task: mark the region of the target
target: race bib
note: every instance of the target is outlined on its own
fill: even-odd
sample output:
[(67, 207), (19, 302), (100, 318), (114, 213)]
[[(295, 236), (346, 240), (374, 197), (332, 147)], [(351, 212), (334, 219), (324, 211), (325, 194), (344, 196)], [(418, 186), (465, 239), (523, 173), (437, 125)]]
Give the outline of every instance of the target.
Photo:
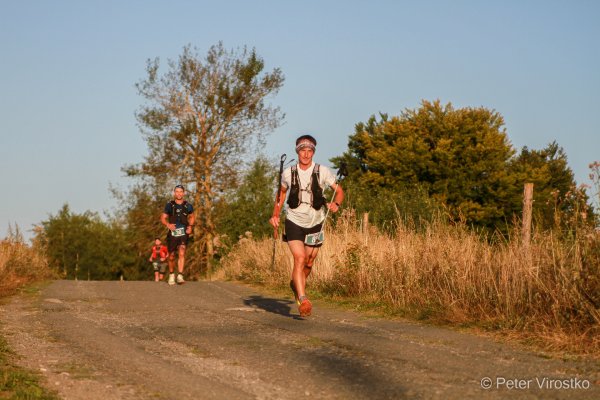
[(324, 233), (325, 232), (321, 231), (319, 232), (310, 234), (306, 234), (304, 243), (307, 245), (311, 245), (312, 246), (322, 244), (324, 240)]
[(177, 228), (170, 234), (174, 237), (180, 237), (185, 235), (185, 228), (183, 227), (179, 227), (181, 228)]

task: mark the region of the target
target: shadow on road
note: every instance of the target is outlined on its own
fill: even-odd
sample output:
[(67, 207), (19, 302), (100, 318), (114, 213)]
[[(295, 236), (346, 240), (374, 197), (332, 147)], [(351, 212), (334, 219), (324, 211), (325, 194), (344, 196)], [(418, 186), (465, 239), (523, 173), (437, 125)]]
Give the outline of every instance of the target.
[[(411, 399), (416, 397), (408, 394), (406, 389), (387, 371), (376, 365), (370, 365), (359, 357), (363, 350), (344, 346), (340, 347), (334, 342), (324, 342), (314, 347), (307, 346), (300, 354), (311, 367), (311, 373), (325, 377), (336, 377), (335, 382), (345, 382), (344, 387), (349, 388), (356, 398), (363, 399)], [(358, 352), (352, 356), (348, 353), (354, 351)], [(315, 345), (315, 339), (311, 339)], [(345, 395), (340, 393), (341, 397)]]
[(291, 309), (290, 304), (294, 304), (294, 302), (290, 300), (286, 300), (270, 298), (266, 298), (259, 295), (253, 295), (248, 298), (244, 300), (244, 304), (251, 307), (257, 307), (266, 311), (299, 320), (304, 320), (299, 315), (291, 314)]
[[(365, 361), (372, 357), (367, 357), (368, 349), (352, 346), (330, 339), (324, 339), (319, 336), (312, 336), (304, 333), (304, 341), (297, 342), (295, 357), (303, 365), (310, 365), (310, 374), (325, 379), (333, 379), (334, 383), (344, 382), (344, 387), (352, 388), (348, 391), (356, 394), (358, 398), (389, 399), (398, 399), (413, 398), (407, 394), (405, 388), (384, 370), (380, 369), (378, 365)], [(288, 300), (263, 297), (259, 295), (251, 295), (243, 300), (245, 306), (259, 308), (266, 311), (299, 320), (305, 320), (297, 314), (292, 314), (292, 308), (296, 303), (292, 300)], [(336, 329), (332, 325), (328, 329)]]

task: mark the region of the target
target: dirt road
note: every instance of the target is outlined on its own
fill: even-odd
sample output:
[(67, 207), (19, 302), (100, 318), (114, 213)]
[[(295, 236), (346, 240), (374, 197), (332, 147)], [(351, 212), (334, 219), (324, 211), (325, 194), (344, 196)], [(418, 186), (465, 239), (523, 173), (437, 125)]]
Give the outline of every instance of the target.
[(333, 399), (470, 399), (522, 398), (583, 399), (600, 398), (600, 370), (599, 363), (548, 359), (509, 345), (496, 343), (486, 338), (418, 324), (365, 317), (316, 302), (312, 318), (300, 319), (292, 299), (271, 298), (241, 284), (218, 282), (192, 282), (175, 287), (153, 282), (92, 282), (56, 281), (36, 295), (22, 295), (1, 306), (1, 329), (11, 348), (21, 355), (23, 365), (41, 372), (47, 383), (66, 399), (297, 399), (304, 398)]

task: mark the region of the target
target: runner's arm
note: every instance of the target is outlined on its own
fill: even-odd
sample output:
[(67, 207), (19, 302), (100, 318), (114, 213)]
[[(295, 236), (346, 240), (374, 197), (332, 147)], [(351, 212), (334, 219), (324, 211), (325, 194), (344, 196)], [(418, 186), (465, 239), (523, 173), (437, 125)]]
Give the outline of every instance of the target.
[(277, 196), (276, 198), (272, 216), (269, 221), (269, 222), (274, 228), (278, 227), (279, 223), (279, 218), (283, 204), (285, 201), (287, 191), (287, 187), (286, 187), (282, 185), (280, 189), (279, 196), (279, 200), (277, 203)]
[(170, 224), (168, 220), (169, 216), (168, 214), (164, 213), (161, 216), (161, 223), (165, 226), (170, 230), (172, 231), (176, 228), (174, 224)]
[(329, 209), (333, 212), (337, 212), (344, 198), (344, 193), (342, 188), (339, 183), (331, 185), (332, 191), (333, 189), (335, 193), (333, 202), (328, 204)]

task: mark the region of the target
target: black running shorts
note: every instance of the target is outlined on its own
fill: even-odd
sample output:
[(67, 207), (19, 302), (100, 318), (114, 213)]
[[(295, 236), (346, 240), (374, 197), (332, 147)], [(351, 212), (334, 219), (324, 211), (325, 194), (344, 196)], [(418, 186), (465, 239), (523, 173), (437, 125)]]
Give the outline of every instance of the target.
[[(320, 231), (322, 227), (322, 223), (316, 225), (310, 228), (305, 228), (298, 225), (292, 222), (288, 219), (286, 219), (285, 224), (285, 232), (283, 238), (284, 241), (288, 241), (297, 240), (304, 242), (307, 234), (316, 233)], [(317, 245), (310, 247), (318, 247), (322, 246), (322, 243)]]
[(168, 252), (171, 253), (177, 251), (177, 250), (181, 245), (186, 246), (188, 241), (188, 235), (186, 234), (182, 236), (176, 237), (172, 236), (170, 230), (167, 235), (167, 244)]

